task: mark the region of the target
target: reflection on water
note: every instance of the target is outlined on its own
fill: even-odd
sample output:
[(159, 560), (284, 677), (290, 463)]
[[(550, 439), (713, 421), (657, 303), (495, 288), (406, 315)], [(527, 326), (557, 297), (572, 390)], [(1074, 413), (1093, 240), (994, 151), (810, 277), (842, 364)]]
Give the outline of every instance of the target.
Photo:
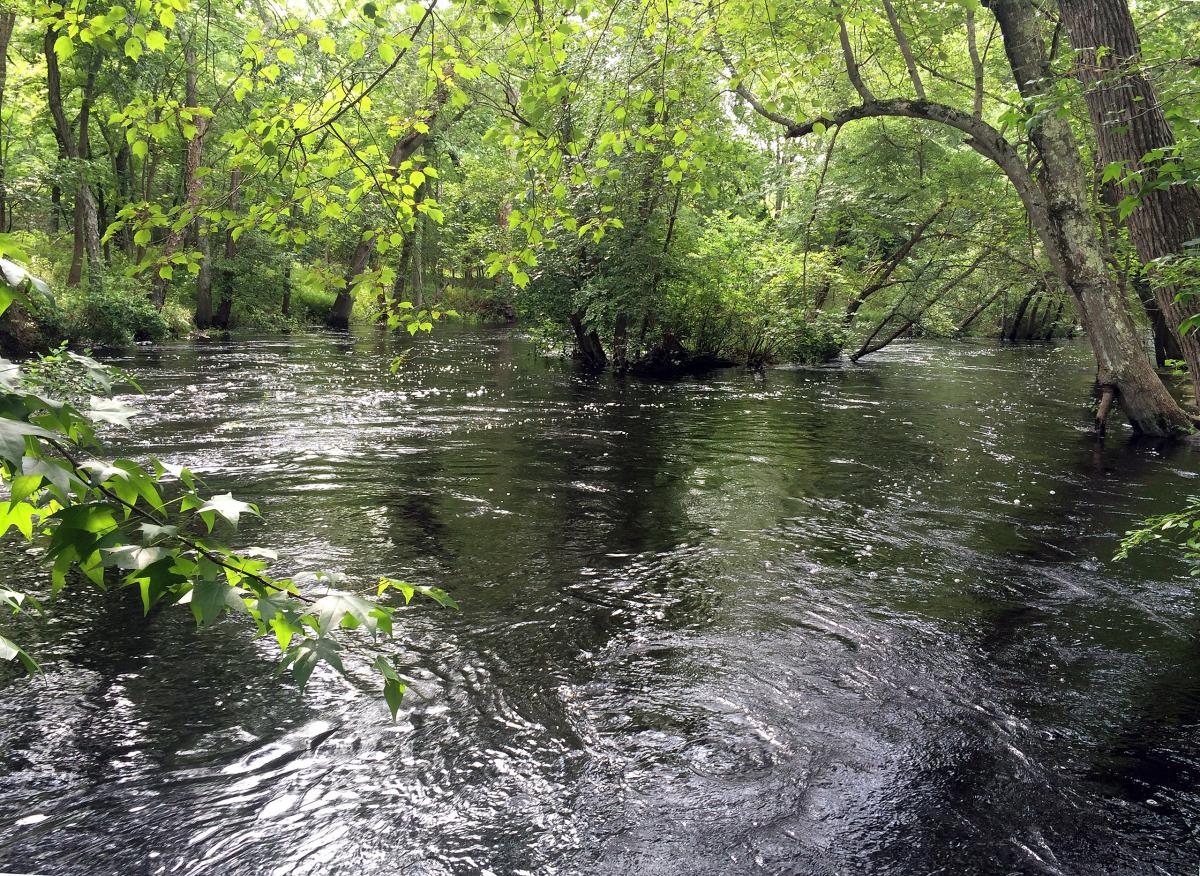
[[(408, 610), (393, 649), (410, 665), (414, 691), (393, 725), (365, 670), (367, 652), (354, 655), (352, 683), (321, 676), (303, 697), (270, 675), (270, 649), (230, 621), (200, 634), (179, 611), (140, 622), (117, 595), (70, 592), (56, 619), (25, 630), (53, 670), (34, 682), (4, 675), (0, 697), (0, 869), (76, 874), (643, 874), (1192, 873), (1200, 856), (1200, 632), (1194, 588), (1171, 557), (1145, 554), (1124, 565), (1110, 562), (1117, 536), (1142, 514), (1181, 502), (1200, 468), (1192, 451), (1111, 439), (1101, 448), (1081, 430), (1090, 365), (1080, 348), (897, 347), (864, 367), (717, 373), (703, 380), (655, 383), (578, 376), (505, 332), (461, 331), (422, 341), (400, 377), (388, 374), (389, 340), (319, 335), (168, 347), (128, 359), (147, 392), (131, 452), (157, 454), (209, 474), (211, 487), (262, 503), (270, 523), (246, 535), (280, 548), (304, 567), (399, 575), (446, 586), (464, 611)], [(29, 573), (17, 549), (5, 561), (12, 575)]]

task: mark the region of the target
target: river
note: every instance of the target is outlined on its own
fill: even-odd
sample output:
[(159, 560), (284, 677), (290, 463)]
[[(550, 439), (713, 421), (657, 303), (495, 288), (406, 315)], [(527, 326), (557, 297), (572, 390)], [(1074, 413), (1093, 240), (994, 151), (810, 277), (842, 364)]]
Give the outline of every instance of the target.
[[(1179, 506), (1200, 472), (1195, 451), (1132, 440), (1122, 425), (1101, 445), (1085, 432), (1090, 369), (1085, 347), (901, 344), (858, 366), (718, 372), (699, 378), (659, 382), (581, 376), (506, 330), (461, 329), (420, 340), (397, 376), (388, 371), (394, 343), (375, 334), (311, 334), (146, 348), (118, 361), (142, 382), (137, 429), (108, 436), (116, 449), (190, 465), (222, 492), (260, 503), (267, 523), (245, 525), (244, 538), (277, 548), (300, 569), (337, 568), (365, 583), (381, 573), (446, 587), (463, 605), (459, 613), (427, 604), (403, 610), (389, 652), (402, 658), (414, 683), (394, 724), (366, 672), (368, 647), (347, 656), (353, 682), (319, 672), (304, 695), (273, 673), (272, 648), (232, 620), (198, 632), (184, 610), (141, 622), (122, 595), (70, 589), (51, 620), (24, 628), (25, 642), (49, 667), (43, 678), (0, 677), (0, 870), (62, 874), (590, 874), (1194, 874), (1200, 861), (1200, 632), (1196, 588), (1177, 558), (1157, 550), (1114, 563), (1117, 538), (1142, 515)], [(19, 546), (5, 554), (9, 575), (31, 574)]]

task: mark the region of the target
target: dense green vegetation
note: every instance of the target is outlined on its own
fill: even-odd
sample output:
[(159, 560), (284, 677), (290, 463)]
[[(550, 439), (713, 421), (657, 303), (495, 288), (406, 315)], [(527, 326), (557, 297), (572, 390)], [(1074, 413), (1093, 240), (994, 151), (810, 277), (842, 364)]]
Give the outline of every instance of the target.
[[(603, 0), (329, 5), (316, 11), (280, 4), (141, 0), (128, 6), (72, 0), (0, 8), (0, 254), (15, 289), (18, 264), (48, 281), (53, 299), (28, 294), (8, 313), (3, 338), (15, 350), (117, 346), (195, 331), (377, 322), (382, 330), (430, 331), (445, 314), (523, 320), (588, 367), (668, 374), (720, 363), (822, 362), (843, 354), (857, 361), (902, 338), (983, 335), (1015, 341), (1085, 334), (1097, 357), (1097, 427), (1118, 404), (1138, 432), (1175, 437), (1193, 426), (1150, 359), (1182, 362), (1200, 393), (1199, 299), (1192, 292), (1193, 245), (1199, 236), (1195, 38), (1200, 16), (1192, 4), (1013, 0), (715, 3)], [(7, 386), (4, 469), (15, 486), (9, 524), (45, 541), (61, 575), (73, 566), (99, 584), (114, 565), (153, 602), (189, 598), (202, 622), (227, 605), (246, 607), (260, 626), (286, 625), (280, 643), (294, 665), (325, 653), (325, 636), (341, 623), (382, 627), (386, 613), (365, 604), (311, 612), (299, 603), (263, 611), (291, 586), (265, 577), (265, 565), (183, 532), (248, 509), (199, 493), (185, 475), (173, 505), (159, 499), (159, 473), (128, 464), (90, 469), (74, 455), (109, 408), (60, 406), (38, 374), (13, 368)], [(139, 548), (130, 525), (152, 532)]]

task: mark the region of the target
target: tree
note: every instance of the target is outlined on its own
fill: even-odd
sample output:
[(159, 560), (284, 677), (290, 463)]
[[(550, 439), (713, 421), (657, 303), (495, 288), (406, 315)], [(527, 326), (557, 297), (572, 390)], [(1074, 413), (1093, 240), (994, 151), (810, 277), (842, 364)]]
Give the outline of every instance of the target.
[(877, 97), (856, 55), (846, 19), (837, 5), (833, 10), (845, 73), (860, 102), (835, 112), (814, 114), (807, 122), (796, 121), (758, 99), (734, 71), (737, 93), (762, 115), (783, 126), (789, 137), (797, 138), (862, 119), (889, 116), (932, 122), (955, 129), (968, 136), (965, 143), (1003, 170), (1021, 199), (1056, 276), (1072, 294), (1097, 359), (1097, 382), (1105, 394), (1118, 397), (1134, 429), (1150, 435), (1175, 435), (1191, 432), (1192, 424), (1151, 368), (1125, 301), (1105, 264), (1088, 197), (1088, 182), (1070, 120), (1044, 108), (1053, 98), (1054, 78), (1049, 66), (1042, 21), (1036, 7), (1025, 0), (991, 0), (985, 4), (993, 12), (1001, 32), (1011, 74), (1024, 102), (1024, 121), (1040, 167), (1036, 179), (1013, 145), (999, 130), (974, 113), (941, 102), (903, 97)]
[[(1179, 178), (1176, 142), (1154, 86), (1143, 71), (1141, 43), (1126, 0), (1060, 0), (1061, 17), (1076, 53), (1074, 69), (1081, 83), (1106, 180), (1115, 180), (1121, 202), (1118, 207), (1141, 262), (1152, 269), (1157, 260), (1184, 254), (1185, 244), (1200, 235), (1200, 188)], [(1179, 286), (1150, 276), (1156, 302), (1188, 366), (1196, 401), (1200, 405), (1200, 336), (1179, 330), (1184, 321), (1200, 312), (1200, 303), (1194, 298), (1183, 298)]]

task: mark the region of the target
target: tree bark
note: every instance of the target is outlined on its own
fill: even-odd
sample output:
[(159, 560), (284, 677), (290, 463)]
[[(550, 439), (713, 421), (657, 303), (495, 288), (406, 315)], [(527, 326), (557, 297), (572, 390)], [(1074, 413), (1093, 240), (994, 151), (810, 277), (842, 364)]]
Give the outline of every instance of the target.
[[(196, 128), (187, 145), (182, 170), (182, 176), (184, 199), (183, 212), (191, 217), (185, 225), (172, 229), (162, 247), (159, 259), (166, 264), (195, 225), (194, 215), (199, 204), (201, 187), (198, 171), (202, 160), (205, 138), (209, 125), (209, 117), (193, 113), (192, 123)], [(193, 110), (199, 107), (195, 54), (189, 38), (186, 38), (184, 55), (186, 70), (184, 107)], [(160, 310), (165, 303), (167, 280), (159, 270), (151, 279), (151, 300)]]
[[(2, 126), (5, 93), (7, 77), (7, 56), (8, 48), (15, 25), (16, 12), (9, 10), (0, 10), (0, 124)], [(4, 127), (0, 126), (0, 233), (9, 229), (9, 221), (5, 183), (5, 161), (6, 151), (3, 147), (4, 139)]]
[(202, 329), (211, 327), (213, 322), (213, 307), (212, 294), (213, 284), (211, 258), (211, 246), (208, 233), (200, 232), (198, 238), (198, 246), (201, 252), (200, 268), (196, 282), (196, 304), (194, 316), (194, 323), (196, 327)]
[(95, 62), (90, 63), (84, 87), (79, 118), (79, 133), (77, 142), (64, 110), (61, 86), (61, 74), (53, 47), (55, 40), (55, 30), (47, 28), (43, 45), (47, 66), (47, 100), (59, 144), (77, 174), (75, 216), (76, 254), (68, 280), (68, 285), (77, 286), (81, 282), (84, 256), (90, 265), (89, 282), (97, 283), (103, 271), (96, 201), (80, 161), (88, 155), (88, 130), (96, 71)]
[[(1141, 43), (1126, 0), (1059, 0), (1062, 19), (1077, 57), (1074, 69), (1082, 84), (1102, 165), (1123, 163), (1125, 172), (1142, 174), (1141, 202), (1125, 221), (1140, 260), (1148, 266), (1161, 257), (1180, 254), (1186, 242), (1195, 238), (1200, 227), (1200, 190), (1191, 185), (1173, 183), (1157, 185), (1157, 163), (1144, 158), (1157, 150), (1174, 150), (1175, 140), (1154, 87), (1142, 71)], [(1200, 338), (1194, 333), (1183, 335), (1178, 327), (1186, 319), (1200, 312), (1200, 301), (1193, 296), (1176, 302), (1180, 288), (1155, 280), (1150, 277), (1157, 305), (1171, 330), (1191, 376), (1194, 398), (1200, 406)], [(1121, 196), (1134, 195), (1134, 187), (1121, 185)]]
[[(230, 329), (234, 290), (233, 282), (235, 273), (232, 260), (236, 257), (236, 242), (231, 229), (227, 229), (224, 236), (223, 256), (221, 268), (218, 274), (220, 293), (217, 309), (212, 321), (213, 326), (222, 330)], [(229, 203), (230, 210), (236, 212), (240, 197), (241, 171), (236, 169), (231, 172)]]

